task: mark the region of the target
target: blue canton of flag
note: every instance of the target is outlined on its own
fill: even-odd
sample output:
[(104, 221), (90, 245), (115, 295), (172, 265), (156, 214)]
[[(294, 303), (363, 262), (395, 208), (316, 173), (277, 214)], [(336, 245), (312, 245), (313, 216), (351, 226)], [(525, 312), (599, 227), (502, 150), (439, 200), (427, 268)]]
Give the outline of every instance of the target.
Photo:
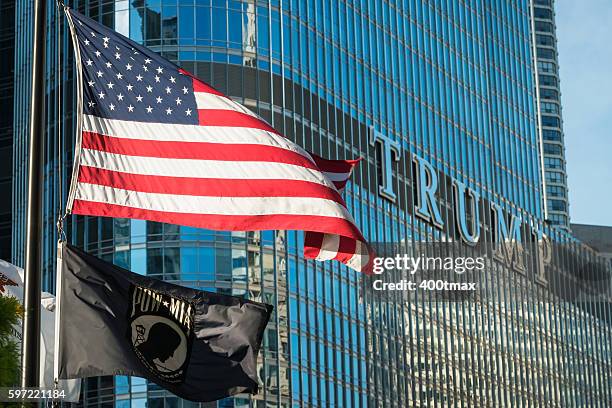
[(162, 57), (109, 29), (73, 13), (72, 18), (80, 53), (80, 62), (83, 78), (83, 113), (111, 119), (147, 122), (187, 124), (198, 124), (198, 113), (191, 77), (182, 73), (178, 67)]

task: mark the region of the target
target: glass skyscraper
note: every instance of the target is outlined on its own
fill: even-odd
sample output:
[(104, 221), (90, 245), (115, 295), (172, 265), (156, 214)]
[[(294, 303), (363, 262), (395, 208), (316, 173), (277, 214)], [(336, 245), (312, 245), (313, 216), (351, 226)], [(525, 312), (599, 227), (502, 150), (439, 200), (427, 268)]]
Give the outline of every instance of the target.
[(547, 200), (548, 219), (555, 225), (565, 228), (569, 228), (569, 206), (567, 180), (564, 138), (562, 123), (562, 110), (557, 49), (556, 28), (554, 13), (554, 0), (535, 0), (534, 13), (534, 20), (537, 66), (537, 82), (539, 102), (540, 123), (542, 140), (542, 148), (545, 172), (545, 188)]
[[(545, 226), (532, 24), (533, 6), (528, 0), (425, 1), (256, 0), (87, 0), (71, 2), (75, 8), (158, 52), (262, 116), (279, 131), (308, 150), (328, 158), (364, 158), (345, 191), (347, 204), (367, 239), (376, 243), (448, 242), (460, 239), (453, 222), (453, 177), (508, 214), (540, 227), (554, 240), (579, 253), (556, 251), (555, 261), (584, 271), (601, 271), (596, 260), (583, 267), (591, 254), (563, 230)], [(588, 300), (566, 299), (563, 290), (492, 260), (491, 273), (480, 280), (490, 291), (488, 299), (438, 303), (425, 296), (407, 301), (400, 293), (384, 297), (375, 294), (367, 278), (337, 263), (307, 261), (302, 257), (303, 234), (293, 231), (221, 232), (134, 220), (72, 216), (65, 227), (71, 240), (91, 253), (136, 272), (187, 285), (262, 301), (275, 305), (259, 360), (261, 394), (228, 398), (210, 406), (431, 407), (517, 406), (608, 407), (612, 405), (612, 313), (609, 291), (590, 293)], [(45, 170), (45, 285), (52, 290), (54, 281), (55, 221), (59, 203), (65, 202), (74, 144), (74, 67), (64, 21), (58, 31), (55, 6), (50, 4), (47, 51), (48, 131)], [(106, 377), (85, 380), (83, 406), (189, 407), (198, 405), (178, 399), (156, 385), (138, 378)], [(27, 116), (15, 111), (15, 201), (13, 261), (23, 263)], [(444, 223), (429, 222), (416, 214), (414, 155), (432, 165), (441, 183), (437, 195)], [(16, 102), (20, 107), (30, 90), (26, 72), (31, 44), (30, 5), (18, 3), (16, 23)], [(494, 222), (483, 206), (481, 219), (483, 240), (491, 242)], [(391, 171), (386, 193), (380, 194), (384, 171)], [(57, 61), (55, 54), (58, 33), (64, 54)], [(392, 163), (384, 162), (384, 151), (393, 144)]]
[(0, 5), (0, 52), (5, 61), (0, 67), (0, 189), (5, 195), (0, 205), (0, 259), (9, 259), (11, 254), (12, 204), (12, 174), (13, 130), (12, 126), (14, 81), (13, 80), (13, 65), (15, 33), (15, 5), (13, 1), (1, 0)]

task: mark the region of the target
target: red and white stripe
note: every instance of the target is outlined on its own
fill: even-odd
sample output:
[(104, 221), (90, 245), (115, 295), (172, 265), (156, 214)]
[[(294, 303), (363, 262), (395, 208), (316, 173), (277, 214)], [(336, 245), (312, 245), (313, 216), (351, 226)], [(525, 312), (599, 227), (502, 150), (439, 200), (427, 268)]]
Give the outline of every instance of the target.
[[(370, 272), (372, 267), (373, 257), (373, 252), (364, 241), (354, 240), (348, 237), (336, 234), (308, 231), (305, 233), (304, 252), (306, 257), (322, 261), (327, 260), (337, 260), (356, 270)], [(346, 184), (349, 180), (353, 170), (360, 160), (333, 161), (315, 157), (318, 166), (329, 179), (333, 181), (338, 191), (342, 191)]]
[(84, 115), (81, 144), (77, 157), (78, 175), (71, 191), (69, 207), (76, 214), (143, 219), (220, 230), (265, 230), (280, 229), (308, 231), (305, 256), (317, 259), (336, 259), (357, 270), (368, 271), (370, 266), (368, 246), (350, 214), (339, 192), (347, 182), (356, 161), (330, 161), (312, 155), (284, 137), (254, 113), (194, 78), (199, 125), (190, 125), (134, 122)]

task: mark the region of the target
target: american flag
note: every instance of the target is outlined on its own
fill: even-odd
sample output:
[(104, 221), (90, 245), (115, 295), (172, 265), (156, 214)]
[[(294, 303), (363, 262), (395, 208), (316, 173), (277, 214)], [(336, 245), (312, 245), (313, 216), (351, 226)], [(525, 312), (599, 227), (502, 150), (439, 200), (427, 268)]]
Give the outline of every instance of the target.
[(77, 148), (73, 178), (67, 209), (75, 214), (142, 219), (219, 230), (305, 230), (305, 257), (322, 260), (335, 259), (356, 270), (370, 272), (372, 262), (371, 251), (348, 210), (340, 193), (357, 161), (326, 160), (309, 153), (277, 132), (274, 128), (249, 110), (152, 51), (70, 9), (66, 9), (69, 20), (81, 84), (80, 103), (80, 140)]

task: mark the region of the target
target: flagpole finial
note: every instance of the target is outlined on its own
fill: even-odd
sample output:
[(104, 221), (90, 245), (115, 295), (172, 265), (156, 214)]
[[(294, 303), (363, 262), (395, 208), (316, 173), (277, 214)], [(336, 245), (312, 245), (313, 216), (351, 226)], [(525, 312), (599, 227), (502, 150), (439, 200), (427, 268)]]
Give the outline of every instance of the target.
[(65, 4), (63, 0), (56, 0), (56, 5), (59, 12), (60, 8), (62, 10), (65, 12), (69, 9), (69, 6)]

